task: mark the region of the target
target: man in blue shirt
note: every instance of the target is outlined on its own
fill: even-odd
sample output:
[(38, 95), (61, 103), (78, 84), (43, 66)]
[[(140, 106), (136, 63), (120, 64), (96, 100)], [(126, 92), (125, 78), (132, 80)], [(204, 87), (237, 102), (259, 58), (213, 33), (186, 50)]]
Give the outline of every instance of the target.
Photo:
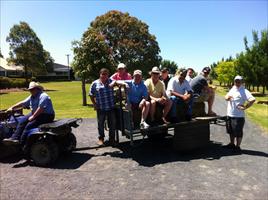
[(127, 82), (129, 86), (128, 97), (128, 104), (130, 104), (132, 109), (140, 109), (142, 112), (140, 127), (141, 129), (145, 129), (149, 128), (149, 126), (145, 121), (148, 115), (150, 107), (150, 103), (147, 101), (148, 97), (148, 93), (147, 88), (143, 82), (142, 79), (142, 74), (141, 70), (135, 70), (133, 74), (133, 80), (129, 81), (125, 81)]
[(4, 142), (9, 143), (19, 143), (19, 141), (23, 144), (24, 144), (27, 136), (27, 132), (31, 129), (36, 128), (40, 125), (46, 123), (52, 122), (54, 120), (55, 114), (53, 107), (52, 102), (49, 96), (44, 92), (43, 91), (43, 87), (37, 83), (35, 82), (30, 82), (28, 90), (30, 91), (31, 95), (24, 100), (10, 107), (7, 111), (11, 111), (22, 107), (25, 108), (30, 108), (31, 112), (23, 117), (19, 122), (15, 131), (10, 138), (4, 139)]
[(105, 68), (102, 68), (99, 73), (100, 77), (92, 83), (90, 88), (89, 95), (95, 109), (97, 113), (98, 128), (99, 136), (98, 145), (104, 145), (104, 136), (105, 138), (104, 129), (104, 124), (106, 116), (108, 118), (109, 132), (109, 143), (112, 145), (116, 144), (115, 143), (115, 135), (116, 119), (114, 111), (114, 107), (115, 105), (113, 87), (114, 86), (116, 82), (111, 80), (109, 77), (109, 70)]

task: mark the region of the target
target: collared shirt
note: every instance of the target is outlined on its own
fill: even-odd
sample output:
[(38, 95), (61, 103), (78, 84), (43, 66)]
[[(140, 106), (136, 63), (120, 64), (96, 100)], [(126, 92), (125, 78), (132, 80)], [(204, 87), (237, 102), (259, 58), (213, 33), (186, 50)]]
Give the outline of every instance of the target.
[(132, 78), (130, 74), (126, 72), (122, 74), (124, 75), (120, 76), (118, 72), (117, 72), (111, 76), (111, 79), (114, 80), (131, 80)]
[(208, 86), (207, 79), (201, 74), (199, 74), (199, 75), (192, 79), (190, 83), (190, 85), (192, 89), (195, 94), (201, 94), (202, 91), (205, 86)]
[(113, 88), (109, 87), (109, 84), (113, 81), (109, 78), (104, 85), (100, 80), (100, 79), (95, 80), (91, 85), (89, 93), (89, 96), (93, 96), (96, 97), (96, 101), (97, 107), (101, 110), (108, 111), (114, 108), (114, 97)]
[(244, 110), (237, 109), (239, 105), (243, 105), (246, 101), (253, 100), (255, 99), (249, 91), (242, 86), (241, 85), (238, 89), (236, 86), (233, 86), (229, 92), (228, 91), (227, 95), (232, 97), (232, 98), (229, 102), (228, 100), (227, 109), (227, 116), (234, 117), (244, 117), (245, 115), (245, 114)]
[(162, 98), (160, 97), (165, 96), (165, 87), (164, 83), (160, 80), (159, 79), (155, 85), (150, 77), (149, 79), (146, 80), (145, 83), (146, 86), (149, 94), (150, 95), (153, 97), (158, 98)]
[(192, 92), (192, 90), (187, 80), (185, 80), (181, 83), (180, 84), (178, 76), (174, 76), (176, 77), (171, 78), (168, 84), (167, 91), (167, 96), (170, 97), (171, 95), (171, 91), (176, 92), (183, 95), (187, 92)]
[(30, 107), (30, 108), (32, 111), (33, 114), (39, 107), (44, 109), (44, 112), (42, 113), (51, 114), (55, 114), (53, 107), (52, 102), (50, 98), (45, 92), (41, 91), (34, 95), (36, 96), (31, 95), (24, 100), (23, 99), (22, 105), (23, 103), (23, 107)]
[(148, 98), (148, 94), (147, 89), (143, 81), (142, 81), (138, 84), (136, 84), (132, 79), (131, 81), (127, 81), (125, 82), (129, 85), (128, 98), (129, 103), (133, 103), (137, 104), (141, 102), (140, 101), (144, 98), (146, 99)]

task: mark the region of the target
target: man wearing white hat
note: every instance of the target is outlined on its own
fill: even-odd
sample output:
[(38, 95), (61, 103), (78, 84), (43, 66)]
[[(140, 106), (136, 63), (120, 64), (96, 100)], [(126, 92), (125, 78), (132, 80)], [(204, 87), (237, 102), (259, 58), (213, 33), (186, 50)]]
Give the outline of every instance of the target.
[(150, 104), (150, 114), (151, 120), (153, 123), (155, 119), (156, 105), (161, 106), (162, 110), (163, 108), (162, 121), (166, 124), (170, 123), (169, 122), (167, 119), (167, 116), (170, 110), (172, 105), (172, 101), (167, 97), (166, 93), (165, 86), (164, 82), (160, 80), (160, 76), (161, 72), (158, 67), (153, 67), (151, 73), (151, 78), (147, 79), (145, 82), (145, 84), (147, 88), (149, 94), (151, 106)]
[[(239, 152), (241, 151), (240, 145), (242, 141), (243, 133), (243, 129), (245, 121), (245, 115), (244, 110), (245, 110), (251, 106), (255, 101), (255, 99), (249, 91), (242, 86), (243, 78), (240, 76), (236, 76), (234, 79), (234, 85), (229, 92), (225, 95), (225, 100), (228, 101), (227, 110), (228, 121), (227, 122), (227, 131), (230, 135), (230, 143), (224, 147), (232, 149)], [(236, 146), (235, 143), (235, 138), (236, 140)], [(247, 102), (246, 104), (244, 103)]]
[(117, 72), (111, 76), (111, 79), (114, 80), (131, 80), (132, 78), (130, 74), (128, 73), (127, 73), (126, 69), (126, 65), (123, 63), (119, 63), (117, 67)]
[(10, 107), (7, 111), (11, 111), (15, 109), (21, 108), (30, 108), (31, 112), (23, 117), (19, 122), (17, 126), (15, 131), (10, 138), (4, 139), (3, 141), (7, 143), (17, 143), (21, 142), (22, 144), (24, 143), (27, 136), (27, 131), (31, 129), (36, 128), (40, 125), (46, 123), (52, 122), (54, 120), (55, 114), (53, 107), (52, 102), (49, 96), (44, 92), (43, 93), (43, 88), (39, 83), (35, 82), (30, 82), (28, 90), (32, 94), (24, 100), (19, 102), (16, 104)]

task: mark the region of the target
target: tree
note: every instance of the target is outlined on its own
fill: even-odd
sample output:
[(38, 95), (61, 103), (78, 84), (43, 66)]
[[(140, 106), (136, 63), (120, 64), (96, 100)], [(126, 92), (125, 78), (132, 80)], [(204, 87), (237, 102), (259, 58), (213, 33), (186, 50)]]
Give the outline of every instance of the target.
[(178, 69), (178, 65), (173, 61), (167, 60), (162, 60), (161, 63), (161, 69), (166, 68), (170, 69), (169, 70), (170, 75), (171, 74), (175, 74)]
[(215, 69), (215, 70), (217, 74), (217, 78), (220, 83), (223, 83), (228, 85), (229, 87), (233, 81), (234, 78), (236, 74), (235, 70), (235, 66), (233, 61), (223, 61), (219, 63)]
[(6, 40), (10, 45), (10, 53), (9, 51), (10, 58), (7, 60), (17, 65), (22, 65), (24, 68), (26, 81), (28, 82), (28, 72), (30, 71), (36, 74), (46, 74), (46, 64), (51, 62), (53, 60), (48, 52), (44, 50), (40, 40), (35, 33), (31, 28), (26, 22), (20, 22), (20, 24), (15, 24), (10, 30), (10, 32)]
[(263, 86), (263, 94), (265, 91), (265, 87), (268, 87), (267, 77), (268, 75), (268, 34), (267, 30), (263, 30), (262, 32), (261, 30), (260, 38), (259, 38), (257, 30), (252, 32), (253, 40), (253, 44), (252, 46), (248, 46), (248, 42), (246, 36), (244, 39), (245, 48), (246, 52), (243, 52), (237, 55), (237, 71), (242, 75), (243, 75), (248, 85), (257, 86), (257, 90), (259, 91), (259, 86)]
[(142, 69), (145, 72), (149, 71), (153, 66), (159, 66), (161, 59), (160, 54), (160, 49), (156, 40), (155, 36), (150, 34), (148, 28), (150, 27), (136, 18), (131, 16), (127, 13), (123, 13), (119, 11), (110, 11), (105, 14), (97, 17), (90, 25), (90, 26), (83, 34), (81, 41), (74, 41), (73, 44), (74, 60), (73, 65), (75, 72), (82, 78), (82, 89), (85, 79), (93, 80), (99, 77), (98, 73), (101, 68), (105, 67), (109, 69), (111, 73), (115, 71), (117, 64), (121, 62), (126, 64), (129, 72), (131, 72), (138, 68)]

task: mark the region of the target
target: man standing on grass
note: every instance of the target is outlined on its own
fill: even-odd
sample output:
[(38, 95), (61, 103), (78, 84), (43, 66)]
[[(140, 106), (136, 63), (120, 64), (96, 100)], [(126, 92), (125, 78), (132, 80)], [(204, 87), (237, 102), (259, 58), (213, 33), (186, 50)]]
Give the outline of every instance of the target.
[(115, 145), (115, 129), (116, 119), (114, 109), (115, 104), (114, 97), (113, 86), (114, 86), (116, 82), (111, 80), (109, 77), (109, 70), (105, 68), (102, 68), (99, 73), (99, 79), (95, 80), (91, 85), (89, 95), (97, 114), (98, 127), (99, 139), (97, 143), (99, 146), (104, 145), (104, 140), (105, 136), (104, 131), (104, 123), (107, 116), (109, 128), (109, 142), (111, 145)]
[[(245, 121), (245, 114), (244, 110), (245, 110), (251, 106), (255, 101), (255, 99), (250, 92), (246, 89), (244, 87), (242, 84), (243, 80), (241, 76), (236, 76), (234, 79), (234, 85), (229, 92), (225, 95), (225, 100), (228, 101), (227, 110), (228, 121), (227, 122), (227, 131), (230, 135), (230, 143), (224, 147), (226, 148), (230, 148), (238, 152), (242, 151), (241, 150), (240, 145), (242, 141), (243, 133), (243, 129)], [(249, 102), (246, 105), (245, 102)], [(236, 140), (236, 146), (235, 143), (235, 138)]]

